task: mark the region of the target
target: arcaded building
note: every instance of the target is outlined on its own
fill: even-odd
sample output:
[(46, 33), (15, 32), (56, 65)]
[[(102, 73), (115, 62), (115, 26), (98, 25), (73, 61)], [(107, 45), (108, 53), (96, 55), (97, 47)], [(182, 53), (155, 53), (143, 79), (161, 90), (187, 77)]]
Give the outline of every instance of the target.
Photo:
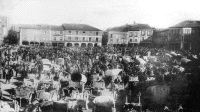
[(20, 40), (19, 44), (22, 45), (37, 45), (46, 46), (50, 45), (57, 46), (69, 46), (67, 47), (75, 46), (80, 47), (93, 46), (97, 46), (95, 45), (101, 46), (102, 44), (102, 39), (103, 31), (100, 30), (100, 29), (84, 24), (63, 24), (59, 26), (51, 25), (20, 25), (18, 29), (19, 31), (20, 36)]

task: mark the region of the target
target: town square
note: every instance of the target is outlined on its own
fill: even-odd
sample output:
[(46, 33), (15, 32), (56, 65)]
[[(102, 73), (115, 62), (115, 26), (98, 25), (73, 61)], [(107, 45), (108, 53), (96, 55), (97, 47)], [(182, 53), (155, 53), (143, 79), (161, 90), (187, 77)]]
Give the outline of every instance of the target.
[[(148, 0), (127, 0), (123, 1), (117, 0), (83, 0), (85, 1), (77, 0), (48, 0), (0, 0), (0, 86), (0, 112), (200, 112), (200, 99), (199, 95), (200, 75), (200, 11), (190, 9), (194, 6), (198, 6), (198, 2), (194, 0), (177, 0), (172, 4), (173, 0)], [(162, 16), (168, 19), (160, 20)], [(166, 6), (173, 4), (171, 8)], [(180, 11), (184, 11), (182, 16)], [(140, 6), (147, 6), (145, 8)]]

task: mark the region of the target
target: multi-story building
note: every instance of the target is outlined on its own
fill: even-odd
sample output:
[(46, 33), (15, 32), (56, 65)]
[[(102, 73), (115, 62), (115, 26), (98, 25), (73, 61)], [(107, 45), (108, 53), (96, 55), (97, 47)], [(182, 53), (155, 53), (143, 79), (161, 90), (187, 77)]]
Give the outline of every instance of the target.
[(88, 25), (82, 24), (64, 24), (60, 26), (46, 25), (20, 25), (20, 27), (14, 29), (19, 29), (20, 35), (20, 45), (25, 45), (29, 44), (34, 45), (48, 45), (50, 44), (54, 46), (69, 46), (67, 47), (74, 46), (83, 46), (81, 47), (88, 46), (93, 46), (97, 45), (101, 46), (102, 41), (102, 37), (103, 33), (102, 31), (94, 27)]
[(64, 46), (65, 41), (64, 43), (64, 37), (63, 33), (64, 31), (63, 26), (51, 26), (51, 31), (50, 29), (51, 33), (51, 37), (49, 38), (51, 38), (51, 42), (53, 46)]
[(145, 40), (149, 39), (153, 34), (153, 30), (155, 30), (148, 25), (144, 24), (134, 24), (132, 25), (126, 25), (118, 27), (113, 27), (115, 28), (108, 29), (108, 44), (140, 44), (144, 42)]
[(169, 29), (158, 29), (160, 30), (156, 30), (154, 31), (152, 40), (154, 45), (160, 47), (162, 47), (163, 45), (163, 47), (168, 45), (169, 39)]
[(22, 45), (46, 45), (51, 44), (51, 33), (50, 26), (48, 25), (20, 25), (19, 29), (20, 37), (19, 44)]
[(63, 36), (63, 37), (65, 44), (65, 46), (79, 46), (83, 47), (88, 46), (94, 46), (96, 45), (101, 46), (102, 44), (102, 39), (103, 31), (100, 30), (94, 27), (88, 25), (82, 24), (64, 24), (62, 25), (64, 29)]
[(117, 45), (120, 44), (128, 44), (127, 33), (127, 32), (112, 31), (109, 31), (108, 34), (108, 44), (112, 45), (117, 44)]
[(199, 50), (200, 48), (200, 44), (199, 46), (200, 40), (200, 21), (192, 21), (187, 20), (179, 23), (173, 26), (168, 28), (169, 29), (159, 30), (155, 31), (153, 37), (153, 41), (155, 45), (164, 46), (174, 50), (177, 49), (197, 50)]
[(8, 30), (8, 18), (3, 16), (0, 16), (0, 46), (3, 42), (4, 38), (7, 34)]
[(176, 49), (174, 48), (178, 49), (176, 48), (183, 49), (191, 49), (195, 50), (193, 49), (199, 50), (200, 46), (199, 44), (200, 42), (200, 21), (194, 21), (189, 20), (181, 22), (176, 25), (169, 28), (169, 45), (170, 47)]

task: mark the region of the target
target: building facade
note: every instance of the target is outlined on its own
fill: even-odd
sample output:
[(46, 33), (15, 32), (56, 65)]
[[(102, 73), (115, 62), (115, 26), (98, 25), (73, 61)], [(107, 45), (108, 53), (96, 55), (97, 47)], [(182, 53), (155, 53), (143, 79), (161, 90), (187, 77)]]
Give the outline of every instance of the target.
[(139, 44), (143, 42), (153, 35), (153, 29), (149, 28), (150, 29), (141, 29), (133, 31), (128, 31), (127, 34), (128, 38), (128, 42), (131, 44)]
[(23, 25), (19, 27), (19, 32), (20, 36), (19, 45), (46, 45), (51, 44), (51, 39), (52, 41), (51, 34), (50, 26), (46, 25)]
[(83, 47), (88, 46), (94, 46), (96, 45), (101, 46), (102, 44), (102, 38), (103, 32), (100, 30), (94, 27), (88, 25), (82, 24), (64, 24), (60, 26), (46, 25), (34, 25), (24, 26), (20, 26), (19, 30), (20, 36), (20, 45), (44, 45), (63, 46), (67, 46), (69, 47), (74, 46), (79, 46)]
[(161, 47), (167, 46), (169, 41), (169, 29), (158, 29), (160, 30), (155, 30), (153, 34), (153, 39), (152, 39), (154, 46)]
[(178, 49), (191, 50), (199, 50), (200, 48), (200, 44), (199, 46), (200, 40), (200, 21), (195, 21), (188, 20), (181, 22), (173, 26), (168, 28), (169, 29), (155, 31), (153, 36), (153, 40), (154, 44), (162, 46), (165, 46), (169, 48), (174, 50)]
[(8, 31), (8, 18), (3, 16), (0, 16), (0, 46), (2, 44), (5, 36), (7, 35)]
[(112, 45), (117, 44), (115, 45), (122, 44), (128, 44), (127, 33), (128, 32), (123, 32), (113, 31), (109, 31), (108, 34), (108, 44), (110, 45)]
[(187, 20), (182, 22), (181, 22), (169, 28), (169, 47), (172, 48), (176, 49), (179, 48), (177, 49), (194, 50), (199, 50), (200, 46), (199, 44), (200, 42), (200, 21), (195, 21)]
[(76, 47), (80, 46), (82, 47), (91, 46), (96, 46), (96, 45), (100, 46), (102, 45), (102, 41), (103, 31), (100, 30), (94, 27), (88, 25), (82, 24), (64, 24), (62, 25), (64, 29), (63, 34), (63, 39), (65, 43), (65, 46), (69, 46), (67, 47), (74, 46), (78, 46)]
[(140, 44), (146, 40), (153, 35), (153, 30), (155, 30), (148, 25), (144, 24), (134, 24), (132, 25), (126, 25), (118, 27), (113, 27), (115, 28), (108, 29), (108, 43), (109, 45), (126, 44), (131, 44), (135, 45), (136, 44)]

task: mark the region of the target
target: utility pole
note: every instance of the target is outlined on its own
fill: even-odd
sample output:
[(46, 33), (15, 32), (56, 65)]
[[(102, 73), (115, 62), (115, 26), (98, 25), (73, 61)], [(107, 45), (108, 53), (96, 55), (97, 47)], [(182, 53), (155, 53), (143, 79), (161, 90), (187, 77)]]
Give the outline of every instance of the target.
[(141, 92), (138, 93), (139, 100), (138, 105), (139, 103), (140, 111), (141, 112), (142, 112), (142, 108), (141, 99)]

